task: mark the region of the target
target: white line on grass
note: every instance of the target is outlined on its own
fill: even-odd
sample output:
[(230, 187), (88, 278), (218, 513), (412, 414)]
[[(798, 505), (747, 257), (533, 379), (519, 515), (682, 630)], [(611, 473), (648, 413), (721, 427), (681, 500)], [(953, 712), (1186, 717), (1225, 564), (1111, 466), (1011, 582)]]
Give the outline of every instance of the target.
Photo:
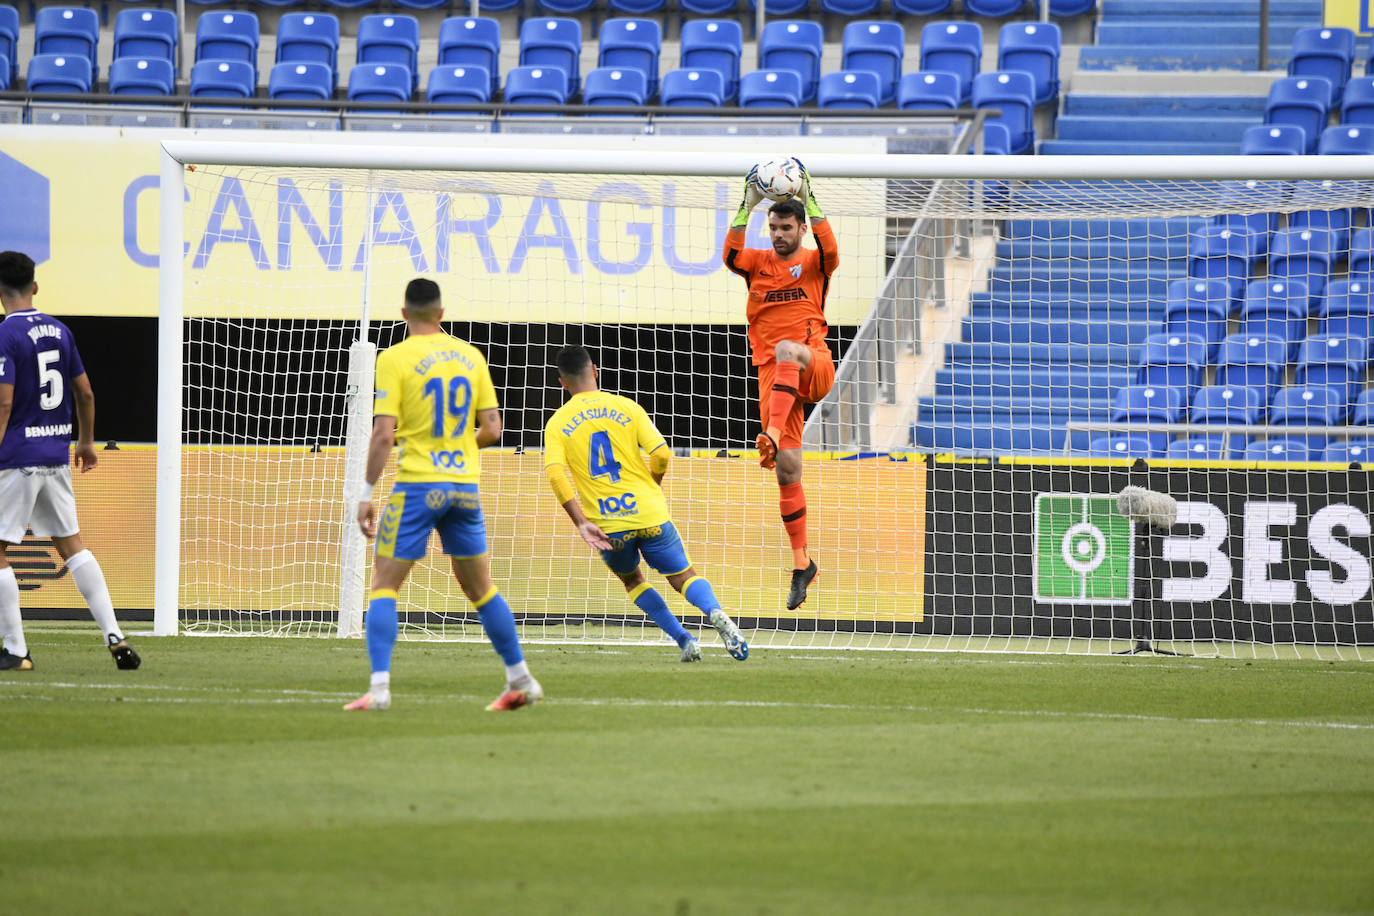
[[(1314, 720), (1232, 719), (1212, 717), (1179, 717), (1139, 714), (1078, 711), (958, 708), (906, 705), (877, 705), (806, 703), (782, 701), (655, 699), (615, 697), (600, 698), (558, 697), (551, 700), (552, 704), (600, 707), (681, 708), (733, 708), (881, 712), (907, 712), (1019, 717), (1151, 722), (1181, 724), (1333, 729), (1342, 730), (1374, 730), (1374, 724)], [(28, 680), (21, 682), (0, 682), (0, 699), (30, 699), (51, 701), (56, 698), (45, 694), (19, 692), (17, 688), (28, 687), (107, 692), (120, 691), (144, 691), (145, 696), (118, 696), (121, 701), (183, 704), (198, 703), (221, 704), (325, 704), (349, 698), (353, 693), (284, 689), (159, 685), (103, 684)], [(399, 696), (401, 702), (419, 704), (439, 702), (485, 702), (485, 698), (472, 695)], [(67, 702), (109, 702), (110, 696), (62, 697)], [(160, 691), (203, 694), (179, 697), (150, 695)]]

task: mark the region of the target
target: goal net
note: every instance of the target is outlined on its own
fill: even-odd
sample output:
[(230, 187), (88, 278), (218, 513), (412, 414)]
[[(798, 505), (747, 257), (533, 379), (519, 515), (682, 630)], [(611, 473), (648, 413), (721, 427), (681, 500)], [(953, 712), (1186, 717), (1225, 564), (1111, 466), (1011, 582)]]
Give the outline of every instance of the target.
[[(370, 560), (342, 494), (360, 472), (371, 422), (372, 364), (378, 351), (403, 339), (400, 292), (415, 275), (440, 282), (448, 329), (486, 353), (503, 408), (504, 440), (483, 454), (481, 489), (494, 574), (528, 641), (667, 643), (562, 515), (541, 471), (542, 427), (564, 398), (551, 363), (562, 345), (587, 345), (601, 369), (601, 387), (642, 403), (675, 451), (664, 493), (695, 565), (757, 645), (1074, 652), (1162, 649), (1209, 654), (1365, 657), (1374, 652), (1369, 489), (1360, 465), (1374, 402), (1366, 406), (1374, 170), (1360, 164), (1186, 161), (1148, 171), (1096, 161), (820, 154), (807, 158), (841, 255), (826, 303), (837, 384), (810, 412), (803, 440), (810, 545), (823, 573), (801, 609), (785, 609), (791, 557), (774, 478), (753, 455), (760, 401), (744, 322), (746, 287), (721, 264), (722, 241), (753, 155), (560, 154), (561, 173), (541, 170), (541, 151), (431, 151), (243, 145), (241, 152), (171, 142), (163, 179), (184, 185), (186, 207), (164, 217), (187, 250), (180, 270), (164, 271), (164, 320), (173, 322), (179, 393), (161, 417), (175, 433), (177, 494), (160, 503), (159, 630), (207, 633), (351, 635), (359, 631)], [(481, 640), (482, 632), (435, 542), (400, 594), (401, 638)], [(1114, 494), (1129, 484), (1166, 492), (1180, 502), (1175, 526), (1153, 534), (1117, 513)], [(748, 227), (747, 245), (769, 246), (763, 206)], [(670, 605), (691, 628), (703, 625), (694, 608), (670, 594)]]

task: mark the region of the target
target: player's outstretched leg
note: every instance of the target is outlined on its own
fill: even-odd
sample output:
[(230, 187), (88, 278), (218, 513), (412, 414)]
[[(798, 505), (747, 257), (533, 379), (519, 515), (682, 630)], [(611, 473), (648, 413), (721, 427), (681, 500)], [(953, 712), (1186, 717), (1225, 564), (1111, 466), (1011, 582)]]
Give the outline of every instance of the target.
[(670, 609), (660, 593), (643, 579), (637, 568), (634, 572), (621, 578), (632, 580), (639, 577), (639, 583), (631, 586), (631, 582), (627, 581), (628, 593), (632, 602), (658, 625), (677, 645), (681, 651), (680, 660), (685, 663), (699, 661), (701, 657), (700, 649), (695, 638), (690, 635)]
[(392, 655), (398, 632), (397, 590), (389, 588), (375, 588), (371, 592), (365, 622), (365, 634), (372, 671), (369, 691), (343, 707), (348, 711), (385, 711), (391, 706), (390, 683), (390, 667)]
[(787, 608), (792, 611), (799, 607), (806, 601), (809, 586), (818, 576), (819, 570), (817, 565), (813, 559), (805, 569), (793, 569), (787, 601)]
[(0, 640), (5, 648), (0, 648), (0, 670), (33, 670), (34, 665), (27, 648), (19, 606), (19, 594), (16, 575), (12, 567), (0, 568)]
[(728, 653), (737, 660), (743, 661), (748, 658), (749, 645), (734, 622), (723, 610), (708, 580), (693, 574), (690, 568), (682, 578), (672, 577), (670, 581), (692, 605), (700, 609), (718, 633)]
[(494, 701), (486, 707), (488, 711), (505, 711), (518, 709), (538, 702), (543, 696), (542, 687), (529, 672), (519, 641), (513, 615), (507, 603), (493, 584), (486, 595), (474, 602), (479, 618), (490, 641), (505, 664), (507, 683), (506, 690)]

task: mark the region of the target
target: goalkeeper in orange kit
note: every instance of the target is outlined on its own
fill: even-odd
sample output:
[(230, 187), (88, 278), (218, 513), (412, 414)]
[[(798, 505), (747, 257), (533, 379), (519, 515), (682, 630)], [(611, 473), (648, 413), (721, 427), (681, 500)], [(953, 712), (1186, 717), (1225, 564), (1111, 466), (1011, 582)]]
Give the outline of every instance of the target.
[[(798, 160), (803, 184), (798, 197), (772, 204), (767, 213), (771, 250), (745, 248), (745, 231), (752, 211), (763, 198), (750, 176), (746, 176), (743, 201), (725, 237), (723, 257), (726, 267), (744, 279), (748, 290), (747, 318), (753, 365), (758, 368), (761, 424), (764, 428), (757, 438), (761, 467), (775, 470), (779, 488), (780, 512), (793, 551), (792, 578), (786, 608), (795, 609), (806, 600), (808, 587), (818, 574), (818, 566), (807, 550), (806, 498), (802, 486), (801, 436), (804, 422), (804, 404), (820, 401), (834, 384), (835, 364), (826, 340), (825, 299), (839, 258), (834, 235), (813, 193), (809, 174)], [(814, 249), (801, 247), (809, 219), (816, 244)]]

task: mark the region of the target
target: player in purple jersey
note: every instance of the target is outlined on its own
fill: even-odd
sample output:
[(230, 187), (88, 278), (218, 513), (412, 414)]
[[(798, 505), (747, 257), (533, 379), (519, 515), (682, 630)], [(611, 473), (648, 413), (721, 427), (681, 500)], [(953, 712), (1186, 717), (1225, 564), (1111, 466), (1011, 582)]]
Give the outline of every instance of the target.
[(7, 545), (20, 543), (29, 527), (38, 537), (51, 537), (104, 636), (118, 669), (139, 668), (140, 659), (119, 629), (101, 567), (81, 539), (71, 481), (70, 451), (74, 403), (79, 434), (74, 460), (83, 473), (92, 470), (98, 461), (94, 447), (94, 394), (70, 331), (61, 322), (36, 310), (31, 301), (38, 290), (33, 260), (21, 252), (0, 251), (0, 299), (6, 316), (0, 323), (0, 641), (0, 669), (33, 670), (23, 631), (16, 575), (6, 556)]

